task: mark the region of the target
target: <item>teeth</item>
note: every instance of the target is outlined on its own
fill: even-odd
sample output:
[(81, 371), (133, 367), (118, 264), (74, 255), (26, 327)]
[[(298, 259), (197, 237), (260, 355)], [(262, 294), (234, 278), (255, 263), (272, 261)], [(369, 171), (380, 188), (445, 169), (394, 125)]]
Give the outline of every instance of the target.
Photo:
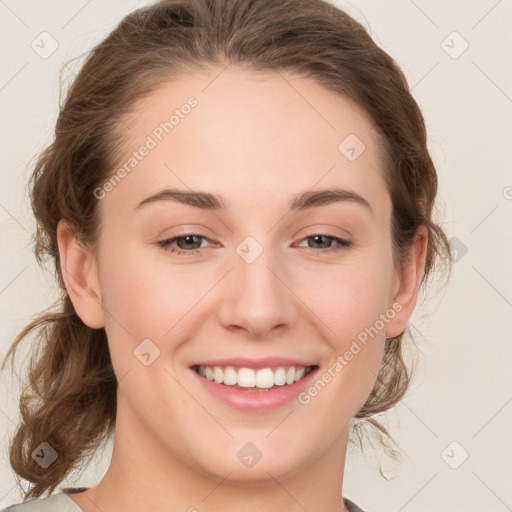
[(223, 383), (224, 375), (223, 370), (219, 367), (214, 367), (213, 370), (213, 378), (216, 383)]
[(305, 373), (305, 369), (306, 368), (302, 367), (295, 371), (294, 381), (297, 382), (304, 377)]
[(294, 366), (273, 368), (264, 368), (256, 370), (250, 368), (242, 367), (238, 369), (232, 366), (221, 367), (217, 366), (211, 367), (199, 366), (195, 369), (201, 376), (220, 384), (224, 384), (230, 386), (237, 386), (241, 388), (253, 388), (268, 389), (277, 386), (290, 385), (304, 378), (310, 367), (296, 367)]
[(223, 383), (227, 385), (236, 385), (237, 383), (237, 370), (232, 366), (227, 366), (224, 370), (224, 374)]
[(256, 387), (261, 388), (270, 388), (274, 386), (275, 380), (273, 371), (269, 368), (265, 368), (257, 371), (256, 374)]
[(281, 367), (274, 372), (274, 384), (278, 386), (281, 386), (286, 384), (286, 373), (285, 368)]
[[(256, 375), (253, 369), (247, 368), (240, 368), (238, 371), (238, 385), (241, 387), (255, 387), (256, 383)], [(214, 368), (219, 368), (218, 366)]]

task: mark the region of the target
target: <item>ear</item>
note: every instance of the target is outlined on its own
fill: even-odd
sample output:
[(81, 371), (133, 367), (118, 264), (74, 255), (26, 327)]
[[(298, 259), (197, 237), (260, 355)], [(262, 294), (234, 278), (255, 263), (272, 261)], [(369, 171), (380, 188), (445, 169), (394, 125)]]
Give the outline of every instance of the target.
[(386, 327), (386, 338), (393, 338), (398, 336), (403, 333), (407, 326), (407, 324), (414, 311), (416, 303), (421, 279), (423, 275), (427, 253), (428, 233), (426, 227), (422, 225), (418, 229), (415, 236), (413, 244), (408, 253), (402, 269), (397, 274), (395, 278), (393, 305), (392, 308), (397, 312), (394, 318), (389, 321)]
[(93, 253), (86, 249), (76, 239), (74, 230), (66, 219), (60, 219), (57, 228), (57, 237), (60, 259), (60, 267), (66, 288), (77, 314), (86, 325), (95, 329), (101, 328), (105, 326), (97, 268), (96, 258)]

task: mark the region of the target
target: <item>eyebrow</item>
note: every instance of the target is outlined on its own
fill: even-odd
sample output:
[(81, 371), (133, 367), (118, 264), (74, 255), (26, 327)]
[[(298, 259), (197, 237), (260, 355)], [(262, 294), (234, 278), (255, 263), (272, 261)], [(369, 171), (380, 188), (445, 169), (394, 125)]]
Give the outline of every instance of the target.
[[(172, 201), (191, 206), (200, 209), (218, 211), (228, 211), (228, 203), (222, 195), (199, 191), (187, 191), (174, 188), (167, 188), (145, 198), (136, 205), (135, 210), (140, 210), (143, 206), (153, 203), (163, 201)], [(306, 191), (292, 196), (289, 206), (289, 211), (301, 211), (331, 204), (338, 202), (350, 202), (364, 206), (373, 216), (374, 212), (369, 202), (364, 198), (355, 192), (337, 188), (327, 188), (322, 190)]]

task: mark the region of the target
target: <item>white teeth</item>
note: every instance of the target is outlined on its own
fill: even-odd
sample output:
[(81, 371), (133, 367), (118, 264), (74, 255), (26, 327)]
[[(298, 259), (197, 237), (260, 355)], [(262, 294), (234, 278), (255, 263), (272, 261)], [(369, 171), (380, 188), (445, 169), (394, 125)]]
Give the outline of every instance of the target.
[(295, 368), (294, 367), (290, 367), (286, 372), (286, 384), (289, 385), (294, 383), (295, 372)]
[(223, 383), (227, 385), (236, 385), (238, 379), (237, 374), (237, 370), (232, 366), (227, 366), (224, 370), (224, 376)]
[(294, 381), (297, 382), (304, 377), (305, 373), (305, 369), (304, 367), (300, 367), (295, 373)]
[(254, 370), (247, 368), (240, 368), (238, 371), (238, 385), (241, 387), (255, 387), (256, 383), (256, 376)]
[(256, 387), (261, 388), (270, 388), (274, 386), (274, 375), (273, 371), (269, 368), (265, 368), (257, 371), (256, 376)]
[(217, 383), (223, 383), (224, 376), (223, 374), (223, 370), (219, 367), (214, 367), (213, 372), (214, 381)]
[(279, 367), (275, 369), (269, 368), (263, 368), (256, 370), (250, 368), (242, 367), (238, 369), (232, 366), (221, 367), (217, 366), (212, 367), (198, 366), (197, 371), (200, 375), (219, 384), (224, 384), (230, 386), (238, 385), (243, 388), (253, 388), (268, 389), (277, 386), (291, 385), (305, 377), (307, 368), (291, 366), (287, 367)]
[(281, 367), (274, 372), (274, 384), (278, 386), (281, 386), (286, 384), (286, 373), (285, 368)]

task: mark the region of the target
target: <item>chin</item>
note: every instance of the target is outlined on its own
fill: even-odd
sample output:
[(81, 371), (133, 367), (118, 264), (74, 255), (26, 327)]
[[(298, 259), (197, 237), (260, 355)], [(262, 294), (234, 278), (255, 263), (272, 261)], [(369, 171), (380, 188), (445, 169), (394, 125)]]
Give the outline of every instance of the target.
[(288, 446), (285, 454), (280, 454), (278, 450), (271, 449), (267, 440), (267, 446), (263, 441), (259, 443), (236, 443), (236, 449), (222, 450), (221, 454), (211, 454), (208, 458), (200, 457), (198, 462), (200, 465), (197, 469), (206, 476), (215, 480), (228, 482), (233, 485), (253, 486), (257, 487), (275, 484), (275, 480), (285, 480), (312, 463), (311, 457), (302, 456), (292, 447)]

